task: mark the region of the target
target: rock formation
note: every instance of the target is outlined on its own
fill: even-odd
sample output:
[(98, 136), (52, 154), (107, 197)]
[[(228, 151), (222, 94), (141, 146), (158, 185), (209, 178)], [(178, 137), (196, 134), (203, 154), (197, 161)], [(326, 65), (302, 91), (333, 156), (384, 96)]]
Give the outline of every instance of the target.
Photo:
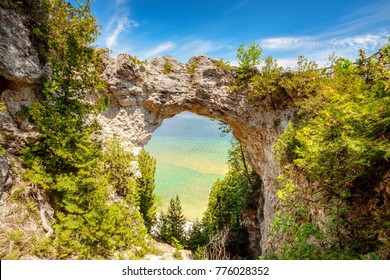
[[(105, 134), (118, 135), (140, 148), (148, 142), (154, 130), (158, 128), (166, 118), (170, 118), (184, 111), (188, 111), (203, 116), (221, 120), (232, 127), (234, 136), (240, 141), (247, 151), (253, 167), (263, 180), (262, 197), (256, 198), (264, 201), (256, 216), (256, 223), (261, 230), (260, 246), (264, 252), (274, 243), (266, 233), (273, 216), (278, 199), (275, 190), (275, 179), (279, 172), (274, 159), (274, 152), (272, 146), (285, 127), (292, 114), (292, 109), (279, 109), (275, 110), (263, 103), (263, 108), (253, 105), (249, 105), (246, 101), (247, 96), (245, 92), (231, 92), (229, 88), (234, 80), (234, 71), (223, 70), (215, 64), (216, 60), (201, 55), (193, 58), (185, 65), (169, 57), (157, 58), (148, 63), (139, 63), (129, 55), (121, 54), (115, 59), (106, 59), (104, 75), (108, 82), (108, 91), (111, 101), (111, 107), (102, 114), (100, 118)], [(171, 72), (164, 71), (166, 65), (171, 65)], [(190, 65), (197, 65), (195, 71), (189, 71)], [(260, 238), (253, 236), (253, 241)]]
[[(193, 58), (185, 65), (169, 57), (157, 58), (149, 62), (141, 62), (126, 54), (121, 54), (116, 59), (106, 58), (104, 62), (105, 69), (103, 75), (108, 82), (106, 94), (110, 96), (111, 106), (98, 117), (105, 135), (118, 135), (138, 150), (149, 141), (154, 130), (158, 128), (166, 118), (170, 118), (184, 111), (188, 111), (207, 117), (221, 120), (232, 127), (234, 135), (246, 149), (253, 167), (263, 180), (261, 195), (257, 198), (259, 207), (256, 213), (246, 215), (251, 244), (253, 254), (265, 254), (270, 247), (277, 244), (267, 233), (278, 203), (275, 186), (275, 179), (280, 172), (275, 162), (273, 145), (291, 117), (293, 110), (287, 101), (274, 110), (264, 102), (250, 105), (246, 101), (247, 95), (245, 91), (230, 92), (229, 88), (234, 80), (234, 71), (223, 70), (215, 64), (216, 60), (201, 55)], [(16, 156), (18, 151), (31, 139), (36, 139), (40, 136), (29, 123), (17, 114), (23, 105), (29, 105), (36, 97), (39, 78), (44, 74), (44, 67), (39, 64), (38, 54), (29, 41), (29, 31), (23, 24), (23, 19), (14, 12), (0, 8), (0, 99), (8, 108), (0, 113), (0, 133), (6, 136), (2, 143), (8, 151), (0, 163), (0, 184), (17, 175), (11, 172), (7, 161)]]

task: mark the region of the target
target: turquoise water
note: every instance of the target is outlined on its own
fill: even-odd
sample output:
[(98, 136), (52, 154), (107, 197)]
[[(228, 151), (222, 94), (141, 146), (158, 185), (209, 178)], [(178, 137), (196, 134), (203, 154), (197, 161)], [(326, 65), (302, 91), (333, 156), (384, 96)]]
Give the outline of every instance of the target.
[(178, 195), (180, 196), (184, 214), (187, 219), (191, 219), (201, 218), (203, 213), (206, 208), (209, 194), (213, 182), (218, 178), (222, 178), (227, 170), (227, 152), (230, 146), (231, 134), (221, 138), (217, 123), (203, 117), (187, 112), (175, 116), (174, 118), (164, 120), (163, 124), (153, 134), (151, 139), (145, 148), (157, 161), (156, 178), (156, 186), (155, 193), (160, 199), (160, 203), (159, 210), (165, 211), (169, 204), (170, 199)]

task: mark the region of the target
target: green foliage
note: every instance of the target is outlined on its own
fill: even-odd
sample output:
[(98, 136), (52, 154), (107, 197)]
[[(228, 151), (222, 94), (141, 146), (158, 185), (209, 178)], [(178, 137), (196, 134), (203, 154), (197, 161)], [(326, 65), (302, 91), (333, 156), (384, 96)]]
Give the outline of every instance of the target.
[(195, 221), (192, 225), (188, 233), (188, 237), (185, 243), (187, 249), (195, 250), (201, 247), (207, 245), (208, 239), (207, 233), (205, 229), (205, 227), (203, 223), (199, 221)]
[(282, 78), (279, 84), (281, 86), (288, 91), (299, 97), (304, 97), (312, 95), (316, 92), (319, 87), (320, 78), (322, 78), (320, 71), (318, 71), (318, 66), (315, 62), (306, 60), (302, 55), (298, 59), (298, 66), (297, 70), (292, 72), (291, 75), (287, 75)]
[(140, 60), (135, 56), (130, 56), (130, 58), (135, 64), (140, 65), (146, 64), (148, 62), (145, 60)]
[(283, 69), (277, 66), (276, 60), (273, 59), (271, 55), (264, 60), (264, 66), (262, 66), (261, 72), (256, 74), (251, 78), (249, 83), (251, 90), (248, 95), (248, 101), (252, 102), (257, 99), (269, 98), (270, 101), (273, 108), (276, 109), (275, 95), (280, 94), (281, 89), (278, 83), (280, 75), (281, 76)]
[(247, 204), (247, 199), (251, 188), (250, 181), (246, 172), (244, 164), (245, 157), (243, 158), (240, 145), (236, 140), (232, 140), (232, 146), (230, 150), (228, 156), (229, 170), (223, 179), (218, 179), (213, 185), (210, 193), (209, 200), (206, 212), (204, 213), (203, 222), (212, 230), (220, 230), (231, 227), (240, 227), (241, 215), (244, 208)]
[[(201, 258), (206, 257), (210, 259), (228, 259), (236, 255), (245, 256), (246, 240), (246, 233), (242, 223), (242, 217), (244, 209), (257, 209), (257, 205), (261, 183), (258, 176), (253, 172), (247, 163), (246, 154), (243, 148), (236, 140), (232, 140), (228, 156), (229, 170), (223, 179), (218, 179), (213, 185), (210, 194), (207, 208), (203, 216), (202, 223), (196, 223), (190, 233), (190, 237), (187, 242), (190, 249), (197, 250)], [(227, 250), (227, 244), (231, 245)], [(203, 249), (197, 249), (199, 245)]]
[(229, 72), (234, 68), (227, 62), (226, 62), (222, 59), (214, 61), (214, 65), (220, 69), (226, 71), (224, 72)]
[(245, 47), (244, 43), (240, 45), (237, 50), (236, 54), (240, 68), (244, 71), (248, 71), (255, 67), (256, 65), (260, 64), (261, 60), (260, 58), (262, 51), (261, 47), (253, 42), (246, 47)]
[(174, 255), (172, 255), (175, 260), (182, 260), (183, 258), (182, 253), (180, 251), (176, 250), (173, 254)]
[[(144, 241), (146, 232), (141, 215), (137, 210), (137, 188), (131, 169), (130, 162), (133, 156), (121, 146), (119, 140), (114, 140), (106, 143), (104, 151), (100, 156), (101, 160), (96, 160), (93, 164), (79, 169), (77, 173), (69, 174), (61, 174), (55, 178), (55, 184), (51, 186), (57, 206), (62, 210), (56, 214), (57, 222), (54, 226), (55, 232), (54, 243), (57, 249), (57, 258), (67, 258), (74, 257), (86, 259), (95, 258), (108, 258), (116, 251), (139, 246), (144, 247)], [(118, 198), (112, 201), (112, 197)], [(72, 255), (77, 252), (76, 256)]]
[(157, 199), (154, 193), (155, 185), (156, 160), (147, 152), (143, 149), (140, 154), (138, 158), (138, 164), (142, 177), (137, 179), (137, 182), (139, 198), (140, 211), (143, 217), (145, 224), (149, 231), (150, 231), (156, 220), (156, 205)]
[(171, 63), (168, 61), (166, 61), (163, 66), (163, 74), (167, 74), (171, 73), (172, 69), (172, 65), (173, 67), (172, 63)]
[(193, 74), (197, 73), (196, 72), (197, 67), (198, 69), (199, 64), (195, 61), (191, 63), (187, 68), (188, 73)]
[(182, 244), (185, 239), (184, 234), (184, 229), (185, 219), (182, 210), (180, 199), (177, 195), (176, 197), (170, 200), (170, 204), (168, 208), (167, 214), (162, 216), (161, 236), (169, 243), (174, 244), (175, 240)]
[[(377, 201), (386, 200), (385, 187), (379, 184), (389, 167), (390, 145), (389, 141), (390, 131), (390, 91), (389, 84), (390, 72), (388, 66), (390, 62), (389, 46), (384, 46), (376, 57), (366, 58), (363, 52), (356, 65), (345, 59), (338, 59), (332, 68), (332, 75), (322, 75), (314, 70), (316, 66), (304, 60), (299, 64), (298, 74), (291, 78), (284, 80), (284, 85), (295, 91), (303, 93), (307, 98), (301, 101), (297, 121), (290, 124), (275, 145), (276, 155), (284, 171), (279, 178), (279, 195), (284, 201), (285, 208), (282, 214), (286, 216), (287, 212), (294, 213), (293, 219), (299, 223), (287, 226), (292, 237), (297, 238), (309, 228), (319, 234), (301, 238), (292, 245), (286, 245), (283, 256), (289, 258), (366, 258), (372, 252), (381, 252), (381, 258), (388, 258), (390, 253), (388, 237), (390, 232), (390, 216), (384, 213), (388, 203), (377, 204)], [(317, 220), (309, 214), (309, 209), (325, 209), (323, 220)], [(306, 213), (299, 216), (295, 213), (302, 212)]]
[(203, 251), (202, 247), (198, 246), (193, 252), (194, 259), (197, 260), (206, 260), (203, 257)]
[(260, 64), (261, 60), (260, 58), (262, 51), (261, 47), (253, 42), (246, 47), (243, 44), (238, 47), (236, 54), (240, 66), (237, 70), (237, 76), (235, 80), (234, 85), (229, 89), (232, 91), (236, 91), (246, 87), (252, 78), (257, 72), (255, 68), (256, 65)]

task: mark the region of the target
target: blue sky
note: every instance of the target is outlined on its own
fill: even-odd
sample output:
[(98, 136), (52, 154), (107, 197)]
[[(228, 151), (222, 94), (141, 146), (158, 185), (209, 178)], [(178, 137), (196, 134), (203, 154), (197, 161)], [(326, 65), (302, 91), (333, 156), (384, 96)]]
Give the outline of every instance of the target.
[(103, 27), (101, 35), (97, 43), (99, 47), (107, 47), (112, 50), (111, 55), (115, 57), (118, 53), (129, 53), (143, 59), (150, 60), (155, 57), (169, 55), (185, 63), (193, 56), (203, 54), (216, 58), (222, 58), (236, 65), (235, 51), (239, 45), (254, 42), (259, 43), (263, 49), (263, 58), (271, 54), (283, 66), (294, 66), (298, 56), (302, 55), (322, 65), (326, 63), (330, 54), (334, 52), (339, 56), (355, 59), (358, 49), (364, 49), (368, 54), (373, 53), (387, 42), (390, 31), (390, 0), (328, 0), (324, 1), (250, 0), (227, 0), (223, 1), (211, 0), (114, 0), (107, 1), (97, 0), (92, 5), (93, 13)]

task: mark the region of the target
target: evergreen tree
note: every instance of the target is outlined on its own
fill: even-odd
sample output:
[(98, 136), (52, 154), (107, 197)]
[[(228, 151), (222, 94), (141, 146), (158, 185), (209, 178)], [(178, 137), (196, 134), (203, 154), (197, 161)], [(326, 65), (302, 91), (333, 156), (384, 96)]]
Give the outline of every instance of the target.
[(155, 181), (156, 161), (150, 154), (143, 149), (138, 157), (138, 161), (139, 169), (141, 173), (142, 177), (137, 180), (139, 199), (140, 211), (143, 217), (145, 224), (149, 231), (152, 227), (155, 222), (156, 218), (156, 197), (154, 193), (155, 185)]
[(161, 236), (169, 243), (175, 243), (175, 240), (182, 243), (185, 239), (184, 234), (184, 229), (185, 219), (183, 214), (180, 199), (178, 195), (170, 200), (170, 204), (168, 208), (167, 215), (163, 215), (162, 219)]
[(196, 249), (206, 245), (208, 241), (208, 238), (207, 233), (204, 226), (202, 222), (198, 221), (195, 221), (192, 225), (190, 230), (188, 233), (188, 238), (186, 242), (186, 248), (188, 248), (192, 250), (196, 250)]

